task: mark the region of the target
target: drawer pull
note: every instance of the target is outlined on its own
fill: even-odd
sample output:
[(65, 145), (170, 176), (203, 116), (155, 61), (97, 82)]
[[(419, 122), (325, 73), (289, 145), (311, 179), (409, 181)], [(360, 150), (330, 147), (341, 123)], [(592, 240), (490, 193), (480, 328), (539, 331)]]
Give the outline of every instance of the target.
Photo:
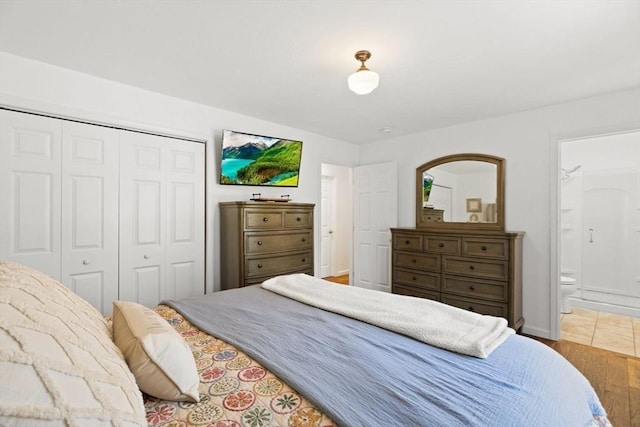
[(264, 266), (262, 264), (258, 264), (258, 268), (262, 268)]
[(263, 244), (263, 242), (262, 241), (258, 241), (257, 244), (257, 245), (262, 246)]
[(487, 246), (483, 245), (482, 247), (481, 245), (481, 250), (484, 251), (486, 251), (488, 249)]
[(414, 263), (417, 263), (417, 260), (416, 259), (412, 259), (413, 264)]
[(306, 258), (302, 258), (301, 261), (301, 262), (305, 263), (303, 262), (306, 262)]
[(442, 248), (446, 245), (442, 242), (441, 242), (437, 245), (441, 248)]
[(469, 290), (474, 291), (475, 289), (475, 287), (473, 286), (469, 286)]
[(306, 242), (306, 238), (302, 238), (302, 240), (301, 238), (302, 242)]
[(302, 220), (299, 216), (298, 218), (297, 216), (296, 221), (300, 222)]
[(409, 239), (408, 241), (407, 239), (405, 242), (406, 245), (409, 245), (410, 243)]
[(475, 270), (475, 267), (472, 265), (470, 265), (469, 268), (471, 270)]
[(263, 222), (268, 222), (268, 217), (264, 217), (263, 220)]
[(88, 259), (86, 259), (82, 261), (83, 265), (88, 265), (90, 264), (90, 260)]
[(473, 312), (474, 311), (474, 307), (473, 306), (469, 306), (467, 309), (469, 310), (467, 311), (472, 311)]
[(416, 281), (417, 279), (414, 275), (412, 278), (413, 281)]

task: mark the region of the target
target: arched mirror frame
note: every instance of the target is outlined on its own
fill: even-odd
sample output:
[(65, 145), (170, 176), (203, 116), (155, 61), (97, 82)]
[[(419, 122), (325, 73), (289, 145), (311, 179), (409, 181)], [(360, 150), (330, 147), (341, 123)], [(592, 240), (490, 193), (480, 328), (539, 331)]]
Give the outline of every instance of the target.
[[(420, 166), (416, 169), (416, 227), (426, 229), (441, 230), (445, 231), (464, 230), (504, 231), (504, 205), (505, 159), (495, 156), (483, 154), (467, 153), (444, 156), (430, 161)], [(495, 223), (457, 222), (438, 222), (424, 221), (422, 213), (423, 207), (423, 173), (439, 165), (459, 161), (474, 161), (487, 162), (496, 165), (496, 211), (497, 219)]]

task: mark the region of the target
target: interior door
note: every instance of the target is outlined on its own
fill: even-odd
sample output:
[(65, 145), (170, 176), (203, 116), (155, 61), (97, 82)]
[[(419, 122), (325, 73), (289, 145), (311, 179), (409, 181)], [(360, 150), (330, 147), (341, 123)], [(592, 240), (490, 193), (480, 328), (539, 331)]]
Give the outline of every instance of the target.
[(397, 226), (397, 163), (383, 163), (356, 167), (354, 173), (354, 285), (366, 288), (391, 292), (391, 237), (390, 228)]
[(62, 283), (89, 302), (104, 314), (112, 313), (112, 301), (118, 300), (118, 228), (119, 138), (117, 130), (103, 127), (63, 121), (62, 161)]
[(204, 144), (163, 138), (163, 142), (168, 148), (167, 189), (167, 230), (166, 261), (167, 265), (166, 290), (162, 297), (164, 299), (180, 299), (192, 296), (203, 295), (205, 291), (204, 266), (205, 209), (204, 204), (205, 197), (204, 190)]
[(124, 131), (121, 135), (120, 158), (121, 173), (120, 178), (120, 245), (119, 298), (123, 300), (135, 301), (150, 307), (157, 305), (165, 293), (166, 273), (165, 251), (166, 243), (166, 177), (167, 149), (159, 143), (156, 136)]
[(334, 183), (334, 177), (322, 175), (321, 200), (321, 277), (325, 277), (333, 275), (332, 260), (332, 246), (333, 242), (332, 217), (334, 198), (332, 190)]
[(61, 191), (61, 132), (62, 126), (60, 120), (4, 110), (0, 111), (0, 259), (20, 263), (44, 272), (59, 281), (61, 277), (60, 265), (61, 257), (60, 239)]

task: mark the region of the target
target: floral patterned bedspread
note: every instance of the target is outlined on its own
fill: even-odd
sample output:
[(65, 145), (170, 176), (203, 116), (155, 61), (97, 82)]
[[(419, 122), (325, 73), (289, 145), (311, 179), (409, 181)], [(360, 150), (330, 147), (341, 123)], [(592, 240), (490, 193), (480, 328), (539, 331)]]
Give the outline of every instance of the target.
[(174, 427), (193, 426), (216, 427), (264, 427), (268, 426), (297, 427), (329, 427), (335, 425), (330, 419), (294, 390), (245, 354), (226, 342), (213, 337), (201, 331), (191, 324), (172, 308), (160, 304), (155, 310), (177, 330), (191, 347), (200, 377), (200, 403), (194, 403), (165, 401), (143, 394), (147, 420), (150, 426)]

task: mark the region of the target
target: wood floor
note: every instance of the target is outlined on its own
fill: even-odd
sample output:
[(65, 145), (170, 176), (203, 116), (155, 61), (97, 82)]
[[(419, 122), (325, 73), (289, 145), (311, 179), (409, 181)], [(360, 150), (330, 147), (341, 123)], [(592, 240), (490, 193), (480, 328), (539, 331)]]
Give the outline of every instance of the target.
[[(610, 421), (614, 427), (640, 427), (640, 358), (603, 349), (564, 340), (554, 341), (535, 337), (531, 337), (549, 346), (559, 353), (584, 374), (595, 390), (607, 412)], [(348, 284), (348, 275), (344, 276), (325, 277), (326, 280), (342, 284)]]

